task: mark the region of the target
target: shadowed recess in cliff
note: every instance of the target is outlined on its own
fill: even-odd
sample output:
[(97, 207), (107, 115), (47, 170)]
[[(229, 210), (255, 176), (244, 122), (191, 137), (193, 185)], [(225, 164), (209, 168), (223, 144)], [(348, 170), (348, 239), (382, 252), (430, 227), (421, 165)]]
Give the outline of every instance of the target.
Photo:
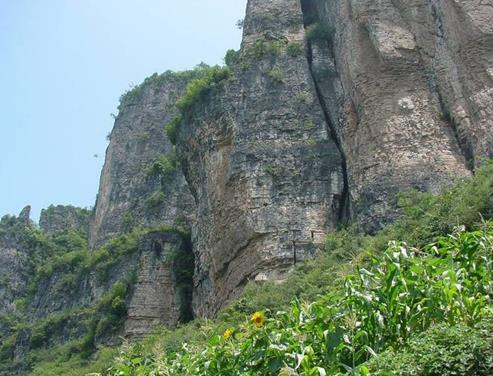
[(307, 59), (311, 75), (314, 83), (315, 91), (323, 113), (326, 123), (328, 127), (328, 131), (338, 150), (341, 156), (342, 168), (344, 183), (342, 194), (340, 199), (339, 214), (339, 224), (346, 224), (350, 221), (351, 215), (349, 186), (346, 156), (340, 139), (330, 114), (329, 109), (322, 94), (319, 81), (314, 71), (312, 45), (314, 38), (321, 43), (325, 44), (327, 49), (332, 49), (332, 43), (331, 36), (334, 30), (327, 23), (319, 18), (315, 7), (312, 0), (301, 0), (301, 4), (303, 15), (303, 20), (306, 36), (307, 47), (306, 52)]

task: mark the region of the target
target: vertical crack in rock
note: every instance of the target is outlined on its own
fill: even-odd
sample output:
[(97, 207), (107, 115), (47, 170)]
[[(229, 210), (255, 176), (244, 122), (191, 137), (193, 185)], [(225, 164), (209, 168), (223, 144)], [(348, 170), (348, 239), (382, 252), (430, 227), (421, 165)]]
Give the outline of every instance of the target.
[[(320, 86), (313, 69), (313, 56), (312, 43), (307, 39), (307, 49), (306, 51), (308, 64), (310, 72), (314, 85), (317, 98), (323, 113), (330, 137), (335, 144), (340, 154), (342, 164), (341, 164), (343, 176), (343, 188), (338, 215), (339, 217), (339, 223), (344, 224), (350, 220), (350, 198), (349, 185), (346, 154), (343, 149), (341, 140), (339, 138), (334, 124), (330, 116), (330, 112), (323, 96)], [(303, 14), (303, 20), (305, 31), (307, 27), (314, 22), (313, 16), (314, 12), (312, 8), (309, 0), (301, 0), (301, 6)], [(329, 50), (331, 48), (329, 40), (327, 42)]]

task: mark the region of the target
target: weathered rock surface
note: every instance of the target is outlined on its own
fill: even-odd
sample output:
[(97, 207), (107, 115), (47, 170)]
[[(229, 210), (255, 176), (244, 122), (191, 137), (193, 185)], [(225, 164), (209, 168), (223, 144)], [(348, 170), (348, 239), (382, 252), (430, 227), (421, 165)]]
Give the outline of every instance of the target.
[[(4, 216), (0, 221), (0, 318), (4, 315), (13, 315), (16, 311), (16, 307), (18, 300), (24, 297), (29, 279), (32, 274), (33, 264), (40, 259), (36, 245), (31, 244), (25, 234), (33, 225), (30, 219), (31, 206), (26, 206), (21, 212), (18, 217), (12, 216)], [(0, 341), (3, 333), (2, 326), (3, 320), (0, 320)]]
[(160, 325), (164, 325), (168, 327), (174, 327), (181, 323), (189, 321), (192, 317), (191, 308), (191, 302), (193, 267), (193, 257), (190, 244), (180, 235), (168, 232), (154, 232), (147, 235), (140, 240), (140, 260), (132, 296), (128, 304), (128, 317), (125, 323), (125, 336), (131, 338), (142, 338)]
[(161, 156), (172, 156), (172, 146), (164, 132), (164, 126), (176, 113), (175, 102), (183, 92), (187, 82), (194, 76), (185, 72), (184, 74), (165, 73), (160, 76), (154, 75), (122, 97), (114, 128), (110, 135), (110, 143), (107, 150), (105, 163), (101, 175), (100, 186), (90, 233), (90, 245), (93, 247), (101, 245), (106, 241), (131, 229), (136, 226), (152, 226), (158, 224), (166, 224), (173, 225), (177, 222), (188, 222), (194, 206), (193, 200), (183, 176), (178, 170), (164, 177), (149, 175), (149, 167)]
[(191, 116), (183, 122), (177, 144), (187, 180), (198, 204), (197, 221), (192, 238), (196, 260), (194, 311), (197, 316), (211, 316), (236, 294), (249, 279), (277, 278), (298, 261), (312, 257), (325, 232), (335, 227), (345, 216), (345, 180), (340, 151), (332, 139), (315, 91), (305, 53), (303, 19), (299, 1), (249, 1), (240, 65), (222, 90), (216, 90), (204, 101), (193, 108)]
[(90, 219), (92, 214), (90, 210), (69, 206), (58, 205), (56, 206), (52, 205), (41, 211), (39, 225), (42, 230), (48, 233), (54, 233), (69, 230), (74, 230), (79, 231), (86, 236), (88, 236)]
[[(193, 238), (196, 261), (194, 308), (197, 315), (212, 315), (250, 279), (272, 278), (315, 250), (318, 236), (350, 218), (371, 233), (397, 216), (397, 193), (411, 188), (437, 193), (458, 178), (470, 176), (481, 157), (491, 157), (493, 131), (492, 122), (492, 4), (457, 1), (393, 1), (339, 0), (335, 1), (249, 0), (240, 60), (231, 79), (195, 106), (182, 124), (178, 146), (185, 173), (198, 206)], [(297, 55), (292, 43), (301, 44), (303, 53)]]

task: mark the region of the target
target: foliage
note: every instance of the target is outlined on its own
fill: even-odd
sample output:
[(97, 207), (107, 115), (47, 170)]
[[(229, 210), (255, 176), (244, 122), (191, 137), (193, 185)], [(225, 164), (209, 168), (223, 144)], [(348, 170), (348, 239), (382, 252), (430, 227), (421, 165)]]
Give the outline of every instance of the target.
[(172, 151), (171, 153), (159, 155), (146, 169), (146, 175), (150, 177), (158, 177), (165, 181), (168, 178), (173, 175), (177, 168), (177, 160), (175, 155)]
[(117, 350), (105, 347), (100, 349), (89, 359), (85, 359), (80, 356), (73, 353), (73, 348), (78, 346), (77, 341), (73, 341), (57, 347), (48, 349), (40, 349), (33, 353), (30, 360), (36, 364), (30, 373), (33, 376), (86, 376), (93, 373), (103, 372), (111, 361), (117, 354)]
[(317, 22), (308, 26), (306, 30), (306, 37), (308, 41), (313, 42), (321, 42), (326, 41), (331, 42), (335, 32), (334, 28), (325, 22)]
[(286, 50), (287, 54), (292, 57), (296, 57), (300, 56), (304, 54), (304, 46), (300, 43), (296, 42), (292, 42), (287, 45)]
[(231, 68), (235, 66), (239, 61), (240, 57), (240, 51), (229, 49), (226, 53), (224, 59), (225, 65)]
[[(252, 316), (253, 322), (246, 321), (229, 330), (228, 336), (214, 334), (206, 344), (184, 344), (182, 351), (164, 354), (159, 357), (139, 353), (138, 347), (123, 353), (110, 373), (128, 375), (141, 374), (155, 374), (234, 375), (281, 374), (320, 375), (341, 373), (364, 374), (368, 368), (361, 363), (390, 346), (401, 346), (408, 341), (410, 334), (422, 331), (437, 323), (446, 323), (451, 326), (461, 323), (471, 325), (487, 315), (493, 290), (493, 272), (491, 255), (493, 248), (493, 230), (489, 228), (467, 233), (463, 232), (440, 239), (438, 243), (422, 251), (408, 247), (404, 244), (395, 242), (380, 256), (372, 256), (369, 268), (359, 268), (344, 279), (344, 289), (326, 294), (310, 305), (296, 300), (287, 311), (256, 313)], [(145, 363), (134, 363), (135, 359), (147, 359)]]
[(283, 83), (284, 73), (281, 68), (277, 67), (273, 67), (267, 74), (267, 75), (273, 82), (278, 83)]
[(381, 354), (376, 358), (371, 360), (367, 365), (371, 375), (380, 376), (405, 376), (409, 375), (440, 376), (466, 375), (471, 376), (485, 376), (493, 374), (493, 319), (485, 318), (471, 326), (460, 324), (452, 326), (444, 323), (436, 325), (424, 332), (413, 336), (405, 347), (398, 351), (390, 349)]
[(169, 123), (165, 125), (165, 130), (170, 140), (173, 144), (176, 143), (178, 128), (182, 121), (189, 116), (191, 108), (197, 103), (204, 99), (208, 93), (209, 93), (213, 90), (220, 88), (224, 81), (230, 77), (231, 72), (228, 66), (223, 67), (217, 66), (210, 67), (205, 65), (197, 68), (197, 78), (196, 78), (189, 82), (182, 97), (178, 99), (176, 106), (180, 113), (172, 119)]
[(259, 59), (270, 56), (278, 56), (282, 51), (286, 44), (286, 41), (282, 40), (268, 40), (264, 38), (259, 38), (254, 43), (247, 47), (246, 51), (246, 55), (252, 58)]
[(169, 70), (161, 74), (154, 73), (154, 74), (148, 77), (139, 85), (131, 85), (129, 90), (128, 90), (122, 95), (121, 95), (118, 107), (118, 110), (121, 111), (127, 106), (139, 100), (146, 88), (154, 87), (158, 87), (162, 85), (167, 82), (181, 81), (186, 80), (190, 80), (196, 77), (199, 69), (197, 69), (203, 66), (201, 65), (195, 69), (178, 72), (174, 72)]
[[(380, 366), (393, 372), (398, 363), (389, 363), (396, 353), (403, 351), (402, 360), (412, 362), (413, 342), (424, 330), (423, 339), (436, 342), (432, 334), (439, 326), (442, 333), (450, 333), (450, 338), (458, 339), (453, 330), (478, 330), (475, 323), (487, 320), (490, 314), (493, 285), (491, 223), (483, 223), (479, 214), (491, 219), (493, 207), (493, 164), (487, 163), (471, 180), (462, 182), (440, 196), (407, 192), (400, 199), (404, 214), (402, 218), (373, 236), (361, 234), (353, 227), (341, 229), (328, 236), (326, 251), (314, 261), (299, 265), (283, 284), (268, 283), (248, 285), (242, 297), (221, 313), (216, 324), (208, 322), (193, 322), (175, 331), (162, 331), (136, 346), (125, 349), (115, 363), (110, 374), (134, 375), (155, 373), (161, 375), (187, 374), (270, 375), (319, 375), (349, 372), (355, 375), (377, 372)], [(469, 341), (451, 348), (446, 357), (441, 349), (419, 363), (442, 360), (450, 365), (480, 364), (480, 368), (488, 366), (489, 358), (476, 357), (474, 346), (484, 346), (477, 336)], [(251, 314), (260, 309), (267, 319), (259, 329), (249, 321)], [(381, 351), (384, 361), (363, 363)], [(139, 367), (132, 365), (135, 359), (139, 359)], [(407, 242), (392, 242), (396, 238)], [(386, 351), (394, 351), (388, 357)]]

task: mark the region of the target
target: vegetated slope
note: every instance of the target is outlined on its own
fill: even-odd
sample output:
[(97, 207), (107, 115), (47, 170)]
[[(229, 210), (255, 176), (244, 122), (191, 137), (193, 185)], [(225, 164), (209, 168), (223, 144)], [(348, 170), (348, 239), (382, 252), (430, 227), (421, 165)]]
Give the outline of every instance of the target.
[[(488, 331), (492, 328), (493, 246), (493, 224), (485, 220), (493, 217), (493, 162), (480, 169), (473, 179), (464, 181), (439, 196), (410, 192), (401, 196), (401, 204), (406, 214), (400, 219), (373, 236), (363, 235), (350, 228), (340, 230), (328, 236), (326, 250), (314, 260), (298, 267), (284, 284), (254, 283), (245, 290), (243, 297), (223, 311), (216, 322), (198, 320), (174, 331), (163, 330), (143, 341), (124, 348), (109, 370), (110, 364), (98, 365), (103, 375), (318, 375), (340, 373), (364, 374), (471, 375), (489, 375), (492, 371), (492, 338)], [(61, 357), (38, 365), (33, 374), (44, 375), (64, 374), (64, 365)], [(71, 364), (81, 364), (74, 356)], [(255, 312), (257, 323), (250, 320)]]

